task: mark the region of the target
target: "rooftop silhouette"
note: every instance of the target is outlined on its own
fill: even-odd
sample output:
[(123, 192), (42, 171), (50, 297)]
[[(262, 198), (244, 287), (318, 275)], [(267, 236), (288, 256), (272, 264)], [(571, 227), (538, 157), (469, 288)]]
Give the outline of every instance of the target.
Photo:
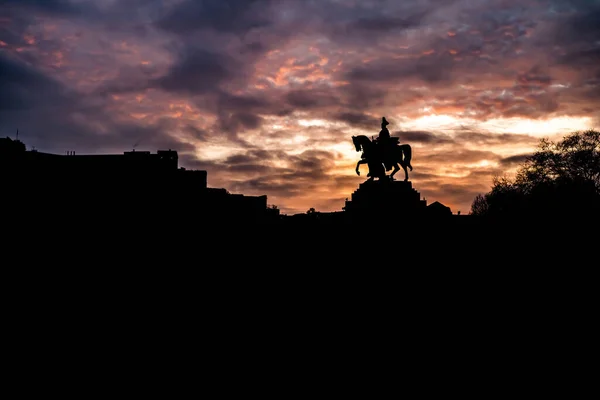
[(57, 217), (68, 218), (74, 216), (87, 220), (95, 219), (99, 215), (109, 219), (142, 215), (146, 218), (170, 218), (174, 220), (183, 216), (190, 221), (213, 223), (238, 221), (249, 222), (258, 222), (278, 216), (279, 209), (267, 207), (267, 195), (249, 196), (241, 194), (233, 194), (223, 188), (211, 188), (207, 186), (207, 170), (188, 170), (178, 166), (178, 153), (174, 150), (158, 150), (155, 154), (148, 151), (127, 151), (121, 154), (82, 155), (69, 152), (63, 155), (27, 150), (22, 142), (7, 138), (0, 140), (0, 173), (11, 196), (11, 202), (27, 207), (29, 212), (41, 219)]

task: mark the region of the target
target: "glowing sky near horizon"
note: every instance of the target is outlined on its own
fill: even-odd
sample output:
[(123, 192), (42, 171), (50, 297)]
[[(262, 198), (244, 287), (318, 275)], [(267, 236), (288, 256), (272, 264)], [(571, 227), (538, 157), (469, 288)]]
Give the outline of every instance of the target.
[(207, 170), (209, 187), (223, 187), (234, 193), (268, 196), (268, 201), (290, 215), (308, 210), (339, 211), (366, 176), (367, 166), (360, 177), (353, 170), (360, 157), (352, 145), (351, 135), (377, 136), (382, 115), (386, 117), (392, 135), (413, 146), (413, 185), (429, 203), (437, 201), (467, 214), (475, 195), (489, 191), (494, 176), (510, 174), (543, 137), (557, 139), (570, 132), (600, 128), (600, 1), (594, 0), (185, 0), (77, 0), (0, 0), (0, 136), (13, 136), (18, 128), (25, 145), (47, 152), (107, 153), (139, 150), (177, 149), (182, 167)]

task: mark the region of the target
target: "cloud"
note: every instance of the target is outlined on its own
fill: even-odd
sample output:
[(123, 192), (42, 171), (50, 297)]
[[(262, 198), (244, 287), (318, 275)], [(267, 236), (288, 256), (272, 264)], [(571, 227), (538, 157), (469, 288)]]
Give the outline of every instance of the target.
[(283, 210), (305, 212), (310, 206), (338, 210), (363, 179), (353, 174), (358, 155), (349, 137), (356, 134), (377, 135), (382, 115), (393, 121), (392, 134), (413, 146), (412, 184), (426, 196), (465, 212), (470, 197), (490, 187), (493, 175), (514, 168), (523, 155), (532, 151), (541, 135), (559, 135), (562, 130), (550, 122), (561, 118), (578, 127), (600, 121), (599, 23), (598, 1), (520, 0), (460, 0), (441, 2), (422, 0), (277, 0), (194, 0), (68, 1), (0, 0), (0, 130), (11, 133), (18, 129), (23, 140), (42, 151), (121, 152), (136, 144), (147, 149), (177, 148), (182, 166), (207, 170), (210, 185), (241, 193), (265, 194)]
[(66, 92), (66, 88), (56, 81), (45, 75), (38, 70), (16, 59), (4, 55), (0, 52), (0, 113), (6, 114), (10, 111), (33, 110), (40, 108), (53, 107), (57, 105), (63, 105), (74, 102)]
[(413, 59), (398, 60), (391, 58), (382, 58), (376, 61), (370, 63), (366, 66), (358, 66), (347, 72), (344, 78), (352, 82), (356, 81), (361, 82), (393, 82), (394, 80), (416, 78), (427, 83), (437, 83), (441, 81), (449, 81), (452, 77), (452, 72), (454, 68), (454, 58), (449, 54), (443, 53), (441, 54), (429, 54), (421, 56), (417, 56)]
[(438, 163), (450, 165), (454, 163), (469, 163), (484, 160), (498, 160), (500, 157), (495, 153), (491, 151), (475, 150), (470, 150), (462, 148), (464, 149), (455, 149), (426, 154), (420, 156), (421, 163)]
[(344, 122), (349, 125), (358, 128), (369, 129), (373, 129), (381, 121), (379, 117), (374, 117), (370, 115), (349, 111), (344, 112), (333, 113), (330, 117), (331, 120)]
[(511, 166), (520, 165), (524, 163), (532, 154), (533, 153), (526, 153), (528, 154), (524, 154), (516, 155), (504, 158), (500, 160), (501, 165), (506, 166)]
[(82, 5), (73, 2), (69, 0), (0, 0), (0, 7), (8, 7), (8, 9), (16, 9), (48, 13), (55, 15), (62, 15), (71, 16), (82, 10)]
[(398, 136), (402, 142), (414, 143), (437, 144), (445, 144), (452, 143), (455, 141), (446, 135), (442, 134), (435, 134), (430, 132), (420, 131), (399, 131), (401, 132), (394, 133), (393, 136)]
[(508, 145), (523, 146), (527, 147), (534, 146), (538, 143), (539, 138), (527, 135), (504, 134), (488, 132), (467, 130), (456, 132), (455, 137), (456, 143), (467, 144), (477, 146), (499, 146)]
[(195, 95), (219, 91), (220, 85), (234, 78), (238, 66), (233, 58), (223, 54), (214, 53), (197, 49), (185, 49), (187, 50), (171, 68), (166, 75), (155, 80), (154, 85), (168, 91), (179, 92), (183, 92)]
[(0, 116), (3, 127), (12, 130), (20, 129), (22, 138), (42, 151), (63, 150), (76, 150), (81, 153), (113, 150), (118, 149), (127, 149), (143, 139), (144, 147), (177, 148), (185, 151), (193, 148), (166, 134), (172, 122), (167, 119), (160, 120), (155, 126), (143, 126), (127, 121), (118, 121), (111, 116), (103, 103), (88, 102), (78, 93), (68, 88), (60, 82), (48, 76), (41, 71), (22, 62), (0, 54)]
[(339, 101), (330, 91), (308, 90), (294, 90), (287, 93), (285, 97), (285, 102), (295, 109), (300, 110), (305, 110), (318, 109), (324, 107), (328, 107), (337, 105)]
[(556, 25), (554, 26), (555, 30), (551, 38), (554, 44), (569, 46), (585, 46), (598, 40), (600, 33), (600, 27), (598, 23), (600, 19), (600, 4), (596, 1), (573, 1), (560, 4), (554, 2), (554, 7), (558, 7), (566, 5), (571, 7), (563, 13), (559, 13), (555, 20)]
[(195, 31), (205, 29), (211, 29), (222, 32), (242, 34), (252, 29), (267, 27), (271, 24), (269, 16), (269, 9), (273, 1), (269, 0), (186, 0), (179, 3), (164, 16), (159, 19), (155, 24), (161, 28), (179, 34), (188, 34)]
[(422, 22), (423, 18), (432, 10), (425, 10), (411, 15), (402, 17), (398, 16), (380, 15), (369, 17), (360, 17), (356, 20), (351, 22), (346, 26), (348, 31), (360, 31), (362, 34), (371, 32), (380, 33), (378, 32), (389, 33), (398, 30), (403, 30), (419, 26)]

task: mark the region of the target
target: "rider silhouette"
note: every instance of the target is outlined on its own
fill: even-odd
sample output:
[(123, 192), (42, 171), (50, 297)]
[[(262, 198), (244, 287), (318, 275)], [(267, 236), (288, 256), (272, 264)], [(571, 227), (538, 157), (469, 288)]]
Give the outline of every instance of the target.
[(387, 125), (389, 125), (389, 122), (384, 118), (386, 117), (382, 117), (381, 128), (381, 130), (379, 134), (378, 141), (382, 142), (387, 141), (389, 141), (390, 137), (390, 133), (388, 129), (387, 130)]
[(387, 171), (389, 171), (394, 167), (388, 161), (390, 151), (391, 143), (391, 139), (389, 129), (388, 131), (387, 126), (390, 123), (382, 116), (381, 129), (377, 141), (381, 156), (384, 163)]

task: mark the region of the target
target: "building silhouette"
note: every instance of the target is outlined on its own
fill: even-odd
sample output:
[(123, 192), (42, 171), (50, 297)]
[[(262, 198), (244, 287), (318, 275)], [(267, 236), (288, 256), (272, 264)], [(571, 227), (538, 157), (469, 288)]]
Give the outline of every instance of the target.
[(278, 217), (279, 209), (267, 207), (267, 195), (250, 196), (233, 194), (222, 188), (208, 188), (207, 183), (207, 170), (188, 170), (178, 166), (178, 153), (174, 150), (158, 150), (155, 154), (148, 151), (127, 151), (122, 154), (80, 155), (70, 151), (63, 155), (27, 150), (22, 141), (0, 138), (0, 175), (4, 192), (8, 194), (3, 200), (41, 218), (54, 217), (65, 219), (116, 218), (163, 218), (172, 219), (181, 218), (201, 224), (212, 222), (261, 222)]
[(451, 208), (443, 204), (438, 201), (436, 201), (427, 206), (427, 216), (438, 217), (451, 216), (452, 214)]

